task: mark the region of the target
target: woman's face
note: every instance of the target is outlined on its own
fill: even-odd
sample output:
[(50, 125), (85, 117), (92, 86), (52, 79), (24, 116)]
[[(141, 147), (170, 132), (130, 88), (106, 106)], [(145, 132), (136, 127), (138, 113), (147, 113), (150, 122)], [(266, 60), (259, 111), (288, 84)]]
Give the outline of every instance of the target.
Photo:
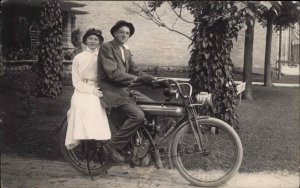
[(99, 47), (100, 46), (100, 42), (98, 37), (95, 35), (91, 35), (87, 37), (86, 42), (86, 43), (88, 47), (89, 48), (93, 50)]

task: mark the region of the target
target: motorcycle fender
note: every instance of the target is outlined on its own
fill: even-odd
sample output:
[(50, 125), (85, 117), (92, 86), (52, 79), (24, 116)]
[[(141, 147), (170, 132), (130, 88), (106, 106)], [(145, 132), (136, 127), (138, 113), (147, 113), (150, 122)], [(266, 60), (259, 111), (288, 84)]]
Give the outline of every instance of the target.
[[(175, 157), (172, 153), (172, 149), (174, 141), (175, 136), (182, 128), (188, 124), (189, 124), (189, 121), (185, 120), (187, 121), (182, 122), (174, 132), (171, 137), (171, 141), (170, 139), (168, 150), (169, 162), (171, 169), (174, 169), (173, 158), (174, 157)], [(196, 119), (207, 119), (210, 117), (208, 116), (197, 116)]]

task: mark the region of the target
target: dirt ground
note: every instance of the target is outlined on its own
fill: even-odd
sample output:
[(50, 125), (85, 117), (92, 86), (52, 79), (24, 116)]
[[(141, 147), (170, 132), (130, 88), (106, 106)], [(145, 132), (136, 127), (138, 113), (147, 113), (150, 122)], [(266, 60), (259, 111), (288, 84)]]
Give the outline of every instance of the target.
[[(173, 188), (177, 187), (184, 188), (193, 187), (186, 180), (182, 178), (176, 170), (164, 169), (157, 169), (153, 167), (139, 168), (131, 168), (127, 165), (117, 166), (110, 169), (106, 175), (98, 176), (94, 177), (94, 181), (91, 181), (90, 177), (80, 174), (65, 162), (43, 160), (30, 157), (21, 157), (14, 154), (1, 154), (1, 188), (15, 188), (19, 187), (26, 188), (46, 188), (61, 187), (78, 188), (82, 187), (93, 188), (159, 188)], [(290, 173), (287, 171), (282, 171), (280, 172), (268, 172), (252, 174), (238, 174), (225, 184), (219, 187), (224, 188), (299, 188), (299, 173)]]

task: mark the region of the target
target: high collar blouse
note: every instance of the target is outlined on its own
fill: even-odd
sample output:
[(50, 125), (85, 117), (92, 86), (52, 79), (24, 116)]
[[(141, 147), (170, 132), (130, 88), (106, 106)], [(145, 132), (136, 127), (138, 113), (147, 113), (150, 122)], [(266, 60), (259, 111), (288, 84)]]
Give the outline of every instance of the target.
[(73, 60), (72, 67), (72, 79), (73, 85), (77, 91), (83, 92), (92, 93), (93, 90), (95, 86), (92, 86), (87, 83), (86, 84), (86, 80), (97, 82), (97, 66), (98, 48), (93, 50), (88, 48), (87, 49), (75, 56)]

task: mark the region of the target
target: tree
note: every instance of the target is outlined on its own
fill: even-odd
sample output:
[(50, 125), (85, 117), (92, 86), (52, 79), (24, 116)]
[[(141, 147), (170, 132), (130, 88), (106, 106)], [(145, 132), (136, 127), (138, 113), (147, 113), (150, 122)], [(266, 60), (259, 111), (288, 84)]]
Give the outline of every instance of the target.
[(245, 40), (244, 57), (243, 76), (243, 82), (246, 82), (246, 86), (245, 90), (242, 95), (244, 100), (245, 99), (250, 100), (250, 101), (253, 100), (252, 93), (252, 75), (253, 55), (253, 49), (254, 37), (254, 33), (255, 19), (252, 18), (252, 22), (250, 21), (251, 19), (250, 17), (249, 20), (246, 21), (247, 28), (245, 32)]
[(40, 96), (50, 97), (52, 98), (61, 94), (62, 88), (62, 73), (63, 69), (62, 60), (62, 46), (61, 42), (62, 32), (62, 14), (58, 0), (47, 0), (42, 3), (42, 7), (40, 24), (41, 28), (40, 39), (40, 43), (38, 55), (37, 70), (39, 77), (37, 84), (37, 89)]
[[(186, 8), (194, 16), (194, 21), (186, 21), (194, 24), (194, 28), (192, 30), (192, 43), (191, 56), (189, 62), (189, 70), (190, 82), (194, 88), (201, 91), (205, 91), (213, 93), (213, 101), (215, 106), (212, 110), (209, 106), (205, 106), (204, 112), (210, 115), (221, 119), (227, 122), (235, 128), (238, 127), (237, 115), (235, 109), (237, 102), (236, 87), (234, 83), (232, 70), (233, 66), (232, 62), (230, 58), (230, 53), (233, 46), (232, 40), (238, 36), (238, 31), (242, 28), (246, 12), (246, 8), (239, 9), (235, 2), (229, 1), (168, 1), (178, 18), (185, 20), (181, 15), (182, 8)], [(148, 9), (144, 6), (140, 6), (144, 17), (152, 21), (158, 25), (173, 31), (171, 27), (166, 26), (155, 12), (164, 2), (162, 1), (152, 1), (147, 5), (151, 8)]]
[(243, 82), (246, 82), (246, 86), (245, 90), (242, 94), (243, 99), (249, 100), (253, 100), (252, 93), (252, 73), (253, 57), (253, 53), (254, 33), (255, 19), (254, 12), (255, 12), (257, 8), (254, 3), (244, 2), (235, 2), (235, 3), (238, 8), (238, 10), (245, 10), (246, 15), (245, 16), (245, 21), (247, 28), (245, 32), (244, 56), (243, 75)]
[[(246, 21), (247, 28), (245, 34), (244, 62), (243, 81), (246, 82), (246, 88), (242, 95), (244, 99), (252, 100), (252, 61), (253, 53), (254, 31), (254, 25), (256, 17), (263, 25), (267, 25), (267, 17), (262, 15), (265, 15), (267, 11), (276, 15), (272, 24), (275, 25), (275, 30), (281, 30), (281, 28), (285, 28), (289, 27), (299, 19), (299, 2), (284, 1), (276, 4), (271, 8), (273, 5), (269, 2), (264, 2), (266, 1), (260, 2), (250, 1), (248, 2), (240, 2), (240, 9), (247, 7), (252, 11), (250, 13), (248, 10), (248, 17)], [(268, 30), (267, 35), (266, 43), (267, 49), (265, 55), (266, 56), (265, 71), (266, 72), (265, 77), (265, 85), (271, 85), (271, 68), (270, 64), (271, 48), (271, 42), (272, 36)], [(281, 10), (278, 12), (279, 8)]]
[(299, 2), (285, 1), (281, 1), (282, 5), (281, 10), (279, 15), (275, 17), (274, 22), (275, 28), (273, 28), (277, 31), (279, 31), (279, 50), (278, 69), (278, 79), (282, 78), (281, 77), (281, 62), (280, 64), (281, 56), (281, 46), (282, 34), (282, 30), (284, 30), (290, 27), (294, 27), (294, 24), (300, 21), (300, 4)]
[(256, 2), (260, 4), (259, 9), (257, 16), (259, 21), (267, 28), (266, 37), (265, 63), (264, 76), (264, 85), (268, 87), (272, 87), (271, 72), (271, 51), (272, 41), (273, 25), (276, 31), (282, 28), (286, 28), (291, 26), (299, 21), (300, 10), (300, 6), (299, 2), (293, 1), (262, 1), (260, 2)]

